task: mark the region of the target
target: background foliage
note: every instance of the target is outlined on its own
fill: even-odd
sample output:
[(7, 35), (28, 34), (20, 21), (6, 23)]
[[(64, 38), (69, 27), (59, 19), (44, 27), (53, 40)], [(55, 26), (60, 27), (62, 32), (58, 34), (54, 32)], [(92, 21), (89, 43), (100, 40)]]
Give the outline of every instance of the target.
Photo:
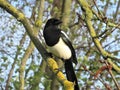
[[(116, 84), (117, 83), (120, 87), (120, 34), (120, 0), (87, 0), (88, 3), (92, 10), (94, 15), (92, 19), (92, 23), (95, 31), (98, 35), (96, 37), (92, 37), (89, 31), (85, 21), (86, 17), (79, 1), (80, 0), (31, 0), (8, 0), (9, 3), (19, 10), (24, 13), (31, 23), (32, 27), (36, 30), (35, 34), (39, 36), (41, 42), (45, 47), (44, 41), (42, 35), (42, 31), (47, 20), (51, 17), (55, 17), (61, 19), (63, 23), (61, 27), (68, 35), (74, 46), (76, 51), (78, 60), (78, 65), (74, 67), (78, 78), (80, 88), (86, 90), (90, 89), (91, 90), (104, 90), (102, 89), (111, 90), (119, 88)], [(53, 74), (46, 65), (46, 64), (37, 50), (34, 46), (26, 32), (24, 26), (15, 18), (4, 10), (5, 9), (0, 8), (0, 65), (0, 89), (2, 90), (6, 89), (15, 90), (20, 88), (23, 83), (25, 90), (57, 90), (62, 89), (61, 85), (55, 78)], [(93, 41), (93, 38), (98, 38), (101, 45), (104, 50), (116, 58), (111, 58), (112, 61), (118, 69), (112, 68), (112, 69), (108, 66), (112, 67), (108, 61), (103, 57), (101, 53), (98, 49)], [(23, 66), (25, 68), (25, 72), (19, 72)], [(59, 60), (58, 62), (61, 68), (62, 66)], [(20, 82), (22, 77), (24, 83)]]

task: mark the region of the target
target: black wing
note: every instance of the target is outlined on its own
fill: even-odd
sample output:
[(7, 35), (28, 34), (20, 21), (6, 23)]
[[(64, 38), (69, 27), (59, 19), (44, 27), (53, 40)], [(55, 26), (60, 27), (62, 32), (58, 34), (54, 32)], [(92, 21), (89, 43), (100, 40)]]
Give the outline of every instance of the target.
[(61, 32), (61, 36), (64, 42), (68, 45), (71, 50), (72, 54), (72, 62), (76, 64), (77, 64), (77, 60), (76, 56), (75, 51), (69, 39), (66, 34), (62, 31)]

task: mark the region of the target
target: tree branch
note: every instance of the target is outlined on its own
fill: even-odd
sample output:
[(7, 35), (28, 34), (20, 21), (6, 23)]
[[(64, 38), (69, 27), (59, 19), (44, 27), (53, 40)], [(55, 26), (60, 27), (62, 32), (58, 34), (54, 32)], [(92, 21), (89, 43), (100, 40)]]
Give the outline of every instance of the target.
[[(30, 43), (26, 50), (24, 55), (22, 59), (21, 60), (20, 71), (19, 75), (20, 85), (20, 90), (23, 90), (24, 88), (24, 81), (25, 83), (24, 79), (24, 75), (26, 63), (29, 57), (33, 51), (34, 49), (35, 48), (33, 43), (32, 42), (31, 40)], [(42, 11), (39, 7), (39, 11), (37, 19), (35, 22), (35, 23), (33, 27), (34, 31), (34, 35), (37, 36), (38, 35), (38, 31), (42, 24), (41, 21), (42, 15), (39, 15), (44, 13), (40, 12), (40, 9)], [(36, 1), (36, 7), (33, 8), (32, 13), (36, 13), (35, 12), (35, 10), (39, 5), (40, 7), (39, 3), (40, 5), (40, 1)], [(34, 14), (32, 14), (32, 16), (30, 17), (34, 17)], [(36, 20), (34, 18), (32, 19)], [(44, 5), (44, 4), (43, 3), (43, 5)]]
[(8, 89), (9, 87), (9, 86), (12, 76), (14, 69), (14, 68), (16, 64), (17, 59), (20, 52), (20, 48), (19, 48), (20, 46), (21, 48), (24, 42), (26, 37), (26, 33), (25, 33), (20, 41), (19, 47), (17, 48), (17, 51), (15, 56), (14, 61), (12, 65), (12, 69), (11, 67), (10, 71), (8, 75), (8, 78), (6, 82), (5, 90), (10, 90)]
[[(88, 4), (85, 0), (79, 0), (80, 4), (84, 14), (85, 14), (85, 21), (88, 28), (90, 34), (92, 38), (95, 45), (103, 57), (104, 58), (106, 59), (114, 58), (114, 56), (110, 54), (103, 49), (101, 44), (100, 43), (99, 39), (95, 37), (97, 36), (97, 35), (92, 25), (91, 19), (92, 21), (93, 14), (91, 10), (89, 5)], [(119, 88), (116, 84), (116, 87), (120, 90), (120, 86)], [(115, 66), (114, 69), (116, 70)], [(112, 60), (111, 62), (113, 63)], [(110, 58), (108, 58), (108, 57), (109, 57)], [(109, 60), (108, 61), (109, 63)], [(115, 65), (115, 64), (114, 63), (114, 65)], [(116, 66), (117, 66), (117, 65), (116, 64)], [(119, 70), (119, 72), (120, 72), (120, 71)], [(115, 81), (115, 83), (116, 83), (116, 82)]]
[(20, 86), (20, 90), (24, 90), (24, 84), (25, 86), (24, 82), (25, 84), (24, 79), (24, 74), (26, 63), (29, 57), (33, 51), (34, 49), (34, 45), (31, 40), (30, 43), (26, 50), (24, 55), (21, 60), (21, 63), (19, 73)]
[(73, 1), (69, 0), (63, 0), (62, 6), (63, 4), (62, 9), (62, 20), (63, 24), (62, 22), (63, 26), (62, 28), (65, 30), (67, 29), (69, 23), (70, 15), (71, 10), (70, 12), (71, 8), (71, 2)]
[(56, 76), (58, 79), (60, 83), (61, 81), (62, 86), (63, 84), (65, 88), (65, 90), (73, 90), (74, 88), (74, 83), (68, 81), (62, 72), (60, 71), (59, 70), (58, 66), (54, 59), (50, 58), (50, 57), (46, 50), (42, 45), (37, 37), (34, 33), (33, 27), (32, 29), (30, 22), (29, 21), (22, 12), (18, 11), (16, 8), (11, 5), (6, 1), (4, 0), (0, 0), (0, 7), (6, 10), (6, 11), (12, 15), (18, 20), (22, 23), (25, 28), (27, 32), (30, 37), (30, 38), (38, 50), (42, 56), (44, 60), (46, 60), (48, 66), (49, 66)]
[[(89, 30), (89, 32), (92, 38), (95, 45), (101, 54), (104, 58), (108, 58), (108, 57), (115, 60), (120, 60), (120, 59), (118, 59), (114, 56), (105, 51), (100, 43), (99, 38), (98, 40), (97, 35), (92, 25), (91, 18), (92, 20), (93, 14), (89, 6), (85, 1), (81, 0), (79, 0), (80, 3), (82, 8), (84, 9), (85, 17), (86, 15), (85, 21), (87, 26)], [(119, 70), (118, 72), (120, 72)], [(113, 66), (113, 68), (114, 68), (114, 67)]]
[(117, 19), (117, 16), (119, 12), (120, 4), (120, 0), (118, 2), (118, 4), (116, 10), (114, 17), (114, 19)]

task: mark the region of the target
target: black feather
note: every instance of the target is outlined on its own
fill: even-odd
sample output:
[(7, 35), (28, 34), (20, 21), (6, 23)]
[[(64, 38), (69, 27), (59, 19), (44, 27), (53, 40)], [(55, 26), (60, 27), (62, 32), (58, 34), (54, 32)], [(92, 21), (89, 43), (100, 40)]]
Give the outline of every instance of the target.
[(67, 60), (65, 60), (65, 69), (66, 75), (68, 80), (75, 83), (74, 88), (74, 90), (79, 90), (79, 87), (77, 79), (74, 71), (73, 66), (71, 59)]

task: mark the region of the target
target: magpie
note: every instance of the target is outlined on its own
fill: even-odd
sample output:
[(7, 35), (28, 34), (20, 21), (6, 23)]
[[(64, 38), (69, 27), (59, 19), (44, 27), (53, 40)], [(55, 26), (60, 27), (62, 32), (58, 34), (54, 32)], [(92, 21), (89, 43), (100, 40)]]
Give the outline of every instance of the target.
[(66, 34), (59, 28), (59, 24), (63, 23), (62, 22), (61, 20), (54, 18), (52, 18), (47, 21), (43, 31), (43, 36), (44, 38), (49, 51), (54, 55), (62, 59), (65, 63), (65, 70), (66, 76), (68, 80), (75, 83), (74, 88), (74, 90), (79, 90), (79, 88), (77, 78), (74, 71), (73, 67), (73, 63), (77, 64), (77, 60), (76, 56), (75, 51), (71, 43), (71, 42)]

